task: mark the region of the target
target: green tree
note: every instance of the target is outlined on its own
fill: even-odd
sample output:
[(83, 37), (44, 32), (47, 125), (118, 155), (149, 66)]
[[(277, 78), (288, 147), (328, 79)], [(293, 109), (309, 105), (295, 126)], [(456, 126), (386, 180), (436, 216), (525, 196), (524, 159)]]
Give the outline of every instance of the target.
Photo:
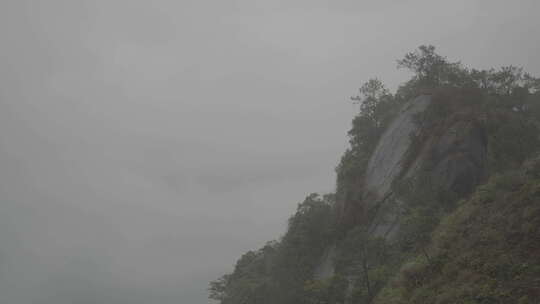
[(209, 298), (218, 301), (223, 301), (226, 299), (227, 295), (227, 285), (229, 281), (231, 275), (227, 274), (218, 279), (210, 282), (209, 293)]
[[(312, 194), (299, 204), (295, 213), (289, 220), (286, 233), (279, 241), (269, 242), (261, 249), (245, 253), (237, 262), (233, 272), (211, 282), (209, 287), (210, 297), (224, 304), (335, 304), (350, 300), (354, 303), (371, 303), (381, 290), (392, 291), (390, 279), (410, 256), (420, 255), (413, 264), (423, 267), (401, 271), (415, 284), (404, 285), (406, 291), (428, 281), (419, 281), (417, 274), (426, 273), (431, 276), (445, 273), (438, 268), (444, 260), (432, 247), (433, 231), (441, 219), (456, 207), (456, 195), (451, 191), (441, 190), (429, 174), (416, 174), (415, 179), (400, 178), (392, 187), (393, 195), (399, 198), (400, 209), (399, 230), (391, 243), (382, 238), (374, 238), (371, 232), (376, 225), (370, 216), (374, 209), (370, 209), (362, 186), (367, 164), (382, 134), (403, 103), (422, 93), (423, 89), (434, 96), (435, 102), (417, 119), (423, 123), (423, 129), (433, 135), (457, 114), (465, 115), (467, 111), (482, 118), (476, 121), (486, 132), (487, 152), (487, 173), (505, 171), (518, 165), (540, 148), (538, 133), (540, 106), (540, 81), (514, 66), (485, 70), (467, 69), (458, 62), (451, 62), (435, 52), (434, 46), (421, 46), (398, 61), (398, 67), (411, 70), (414, 75), (393, 94), (377, 79), (370, 79), (359, 88), (358, 95), (350, 98), (361, 107), (348, 134), (350, 144), (336, 169), (337, 175), (336, 194), (321, 196)], [(313, 273), (323, 254), (330, 244), (336, 246), (335, 265), (335, 277), (325, 280), (313, 280)], [(419, 148), (429, 138), (422, 133), (412, 138)], [(384, 205), (393, 206), (398, 202), (391, 199)], [(424, 167), (420, 171), (429, 173), (431, 167)], [(435, 163), (435, 156), (428, 152), (428, 156)], [(404, 290), (393, 290), (394, 297)], [(413, 303), (427, 302), (412, 298)], [(415, 157), (419, 151), (411, 150)], [(517, 229), (531, 230), (526, 226)], [(384, 212), (384, 206), (376, 212)]]
[(460, 64), (458, 63), (449, 63), (446, 58), (436, 53), (434, 45), (422, 45), (415, 51), (406, 54), (404, 58), (398, 61), (398, 68), (407, 68), (415, 73), (415, 80), (421, 85), (432, 87), (439, 86), (446, 83), (446, 74), (451, 71), (453, 66)]
[(450, 62), (447, 58), (436, 53), (436, 48), (431, 45), (421, 45), (417, 50), (406, 54), (403, 59), (397, 61), (399, 68), (404, 68), (408, 69), (414, 73), (414, 77), (399, 89), (404, 91), (408, 94), (399, 94), (406, 98), (410, 98), (417, 94), (418, 89), (443, 87), (447, 86), (452, 87), (474, 87), (478, 86), (474, 82), (468, 69), (462, 66), (460, 62)]
[(392, 106), (394, 103), (394, 99), (392, 95), (389, 91), (379, 79), (375, 78), (369, 80), (360, 87), (358, 96), (350, 97), (352, 101), (360, 104), (360, 113), (353, 120), (353, 126), (349, 133), (351, 145), (353, 149), (360, 149), (370, 153), (390, 116)]

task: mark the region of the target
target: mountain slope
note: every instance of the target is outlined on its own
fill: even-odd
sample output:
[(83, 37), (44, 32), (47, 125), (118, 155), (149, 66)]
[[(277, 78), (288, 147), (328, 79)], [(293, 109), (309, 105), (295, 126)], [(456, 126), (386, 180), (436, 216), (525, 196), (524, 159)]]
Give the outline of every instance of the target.
[(540, 297), (540, 158), (529, 162), (520, 171), (513, 171), (492, 177), (488, 183), (479, 187), (469, 199), (461, 201), (458, 208), (442, 220), (434, 232), (431, 243), (426, 250), (427, 254), (415, 257), (405, 264), (394, 279), (381, 293), (376, 299), (376, 303), (535, 303)]
[[(483, 71), (466, 68), (435, 53), (432, 46), (422, 46), (415, 52), (408, 54), (398, 63), (416, 73), (392, 95), (377, 78), (370, 80), (360, 88), (360, 96), (352, 98), (360, 103), (360, 113), (354, 120), (350, 132), (350, 147), (344, 154), (337, 168), (336, 193), (324, 195), (311, 194), (298, 206), (297, 211), (290, 219), (286, 233), (277, 241), (269, 242), (264, 248), (246, 253), (236, 264), (234, 271), (210, 283), (210, 297), (224, 304), (256, 303), (263, 304), (414, 303), (510, 303), (514, 300), (529, 303), (537, 294), (538, 239), (530, 240), (538, 234), (538, 160), (531, 160), (540, 150), (540, 80), (514, 67)], [(488, 270), (467, 270), (482, 264)]]

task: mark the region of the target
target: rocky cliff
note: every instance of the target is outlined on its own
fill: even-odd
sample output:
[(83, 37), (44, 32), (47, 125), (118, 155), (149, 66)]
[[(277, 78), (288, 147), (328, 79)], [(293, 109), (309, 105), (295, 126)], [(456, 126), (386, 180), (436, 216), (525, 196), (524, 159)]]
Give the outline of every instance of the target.
[[(369, 217), (362, 220), (367, 224), (365, 238), (381, 238), (391, 242), (398, 237), (401, 223), (408, 207), (406, 200), (395, 191), (393, 186), (405, 181), (413, 185), (428, 182), (432, 191), (450, 193), (454, 201), (470, 193), (484, 178), (487, 160), (487, 144), (485, 131), (482, 126), (481, 117), (476, 117), (473, 111), (466, 109), (472, 105), (464, 105), (458, 113), (454, 113), (434, 122), (427, 122), (424, 114), (430, 107), (437, 107), (437, 101), (430, 95), (422, 95), (403, 104), (392, 121), (381, 136), (369, 160), (363, 181), (356, 186), (362, 190), (363, 195), (360, 203), (365, 205)], [(328, 279), (336, 273), (332, 266), (336, 257), (335, 244), (331, 244), (327, 252), (333, 253), (324, 255), (315, 270), (315, 278), (320, 279)], [(359, 204), (356, 200), (344, 204)], [(347, 276), (351, 282), (353, 276)]]
[(420, 126), (415, 123), (415, 117), (424, 111), (431, 101), (431, 97), (427, 95), (423, 95), (404, 104), (400, 110), (397, 116), (382, 135), (368, 163), (365, 181), (365, 188), (372, 193), (378, 198), (384, 197), (391, 189), (392, 182), (399, 176), (403, 169), (403, 165), (407, 152), (410, 148), (412, 143), (412, 136), (418, 134)]
[[(479, 117), (475, 117), (475, 112), (467, 112), (465, 105), (459, 113), (451, 114), (433, 123), (425, 123), (422, 116), (432, 101), (433, 97), (424, 95), (414, 99), (403, 105), (396, 117), (381, 137), (369, 161), (365, 178), (365, 185), (358, 185), (364, 188), (364, 201), (375, 211), (371, 212), (371, 223), (370, 232), (375, 237), (393, 238), (398, 230), (403, 207), (403, 200), (398, 193), (394, 193), (392, 186), (405, 180), (413, 183), (422, 180), (430, 182), (435, 191), (451, 192), (455, 198), (460, 198), (469, 193), (484, 178), (487, 159), (487, 147), (486, 134)], [(436, 101), (431, 107), (437, 107)]]
[(540, 161), (537, 156), (540, 152), (540, 81), (513, 67), (484, 71), (469, 70), (432, 52), (435, 48), (423, 47), (420, 52), (408, 54), (402, 64), (418, 73), (391, 95), (377, 79), (368, 81), (360, 90), (361, 96), (352, 99), (361, 102), (360, 112), (354, 119), (349, 133), (350, 147), (344, 154), (337, 168), (336, 192), (324, 195), (310, 194), (298, 207), (296, 213), (289, 219), (286, 233), (277, 241), (270, 242), (261, 249), (244, 254), (235, 265), (234, 271), (211, 283), (211, 297), (225, 304), (321, 304), (490, 303), (534, 303), (540, 296), (540, 244)]

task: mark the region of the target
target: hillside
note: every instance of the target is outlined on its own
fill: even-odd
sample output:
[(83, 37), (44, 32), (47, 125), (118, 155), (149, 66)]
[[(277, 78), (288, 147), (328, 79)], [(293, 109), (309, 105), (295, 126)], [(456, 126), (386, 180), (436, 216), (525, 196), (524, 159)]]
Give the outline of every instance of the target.
[(425, 255), (419, 255), (408, 260), (393, 279), (377, 296), (374, 303), (536, 303), (540, 295), (540, 159), (535, 159), (526, 163), (521, 169), (494, 176), (485, 185), (479, 186), (469, 198), (459, 202), (456, 210), (442, 219), (433, 233), (429, 244), (425, 249)]
[(539, 193), (540, 162), (536, 156), (540, 149), (540, 81), (514, 66), (485, 70), (470, 69), (437, 54), (433, 46), (422, 46), (398, 61), (398, 67), (413, 71), (413, 77), (392, 93), (377, 79), (371, 79), (360, 88), (359, 95), (351, 99), (360, 104), (360, 113), (354, 118), (349, 132), (350, 144), (336, 169), (336, 192), (324, 195), (310, 194), (290, 219), (287, 231), (279, 240), (270, 242), (261, 249), (243, 254), (232, 272), (210, 283), (210, 297), (224, 304), (258, 303), (279, 304), (319, 303), (531, 303), (540, 296), (539, 241), (540, 206)]

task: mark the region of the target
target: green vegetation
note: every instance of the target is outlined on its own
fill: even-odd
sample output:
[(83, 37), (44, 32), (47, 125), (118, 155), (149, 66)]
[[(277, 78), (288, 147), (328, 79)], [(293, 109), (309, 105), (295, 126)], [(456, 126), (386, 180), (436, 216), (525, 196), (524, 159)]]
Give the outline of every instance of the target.
[(327, 195), (322, 197), (316, 194), (311, 194), (298, 206), (297, 211), (289, 220), (287, 232), (280, 241), (271, 242), (258, 251), (251, 251), (243, 255), (237, 263), (232, 274), (224, 276), (210, 284), (210, 297), (224, 304), (235, 303), (312, 303), (307, 300), (313, 297), (312, 293), (321, 294), (327, 292), (320, 289), (334, 287), (329, 281), (319, 286), (307, 283), (312, 277), (314, 268), (325, 248), (330, 242), (333, 236), (333, 195)]
[[(367, 81), (352, 100), (360, 105), (360, 113), (354, 118), (349, 132), (350, 144), (336, 169), (336, 193), (322, 196), (311, 194), (298, 207), (296, 212), (289, 220), (287, 231), (279, 241), (270, 242), (260, 250), (248, 252), (239, 259), (233, 272), (210, 283), (210, 297), (224, 304), (328, 304), (351, 303), (530, 303), (540, 297), (540, 270), (537, 265), (540, 261), (540, 240), (537, 235), (540, 230), (540, 160), (526, 161), (540, 152), (540, 80), (513, 66), (487, 70), (469, 69), (436, 53), (434, 46), (422, 46), (398, 61), (398, 67), (410, 70), (414, 75), (393, 94), (377, 78)], [(470, 157), (467, 161), (482, 164), (481, 175), (460, 177), (458, 185), (445, 185), (446, 180), (436, 180), (429, 173), (436, 170), (441, 156), (431, 151), (415, 176), (401, 176), (393, 182), (391, 195), (375, 200), (362, 186), (367, 164), (381, 136), (404, 103), (421, 94), (431, 94), (432, 101), (426, 110), (414, 117), (420, 131), (412, 137), (412, 144), (404, 160), (404, 172), (413, 165), (425, 146), (435, 146), (438, 140), (457, 124), (456, 132), (479, 132), (470, 136), (456, 133), (455, 138), (473, 138), (481, 148), (481, 159)], [(399, 230), (392, 240), (373, 234), (375, 214), (393, 209), (400, 212)], [(314, 279), (314, 272), (329, 246), (336, 246), (335, 274), (330, 278)], [(450, 151), (460, 157), (461, 151)], [(473, 188), (489, 180), (485, 185)]]
[(390, 284), (380, 293), (375, 302), (389, 304), (398, 303), (536, 303), (540, 295), (540, 239), (538, 235), (540, 228), (540, 181), (538, 173), (540, 162), (537, 160), (526, 166), (528, 173), (524, 169), (493, 176), (487, 184), (480, 186), (470, 198), (459, 203), (459, 207), (442, 221), (434, 232), (430, 244), (426, 248), (430, 256), (429, 260), (421, 255), (412, 258), (405, 264)]

